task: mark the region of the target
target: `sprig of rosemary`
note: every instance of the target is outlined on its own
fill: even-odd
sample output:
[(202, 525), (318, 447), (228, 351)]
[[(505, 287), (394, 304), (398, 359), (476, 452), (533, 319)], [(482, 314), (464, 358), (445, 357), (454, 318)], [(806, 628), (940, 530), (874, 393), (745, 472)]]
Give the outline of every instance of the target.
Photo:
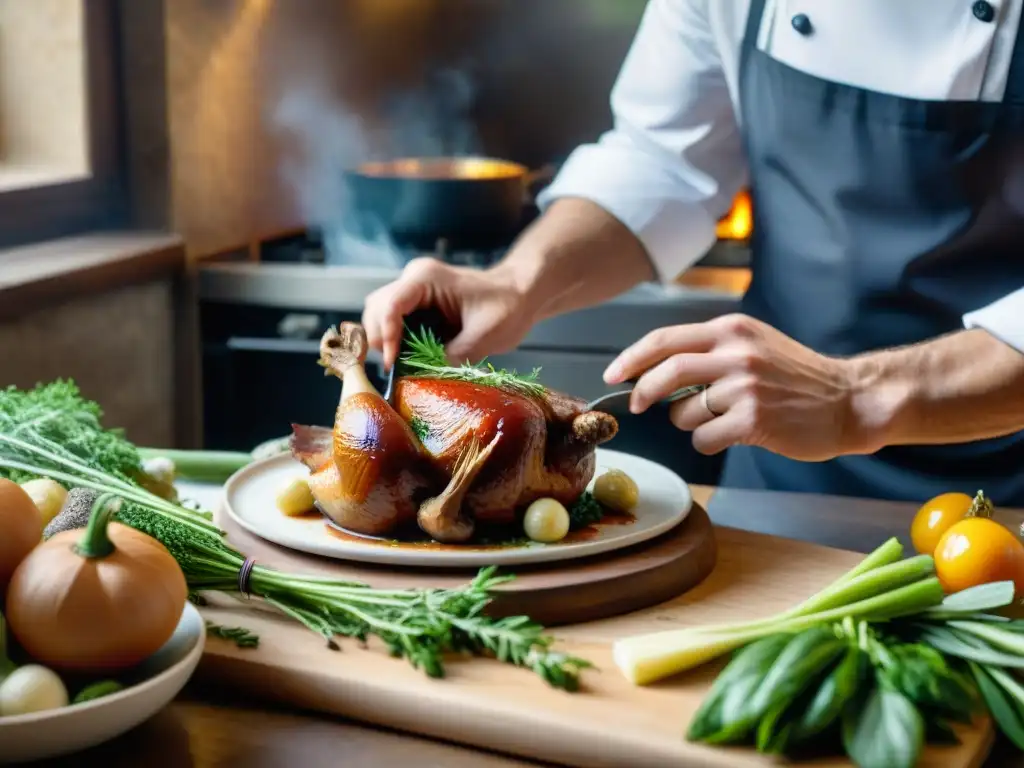
[(210, 621), (206, 621), (206, 631), (208, 636), (226, 640), (234, 642), (238, 648), (256, 648), (259, 644), (259, 636), (244, 627), (229, 627), (218, 625)]
[(419, 334), (407, 327), (405, 343), (407, 351), (400, 359), (405, 373), (430, 378), (462, 381), (501, 389), (532, 397), (542, 396), (546, 390), (538, 381), (541, 368), (536, 368), (526, 375), (513, 370), (496, 368), (485, 359), (474, 365), (466, 362), (458, 366), (451, 365), (447, 358), (443, 344), (429, 328), (421, 327)]

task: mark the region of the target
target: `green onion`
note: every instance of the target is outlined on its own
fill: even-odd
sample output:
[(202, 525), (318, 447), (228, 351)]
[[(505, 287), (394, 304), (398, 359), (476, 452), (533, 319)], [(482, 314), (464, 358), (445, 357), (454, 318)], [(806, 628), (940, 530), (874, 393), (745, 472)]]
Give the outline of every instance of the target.
[(240, 452), (139, 448), (138, 453), (143, 460), (159, 458), (169, 459), (174, 465), (176, 475), (181, 478), (198, 482), (223, 483), (236, 472), (253, 462), (252, 454)]
[(938, 578), (930, 577), (855, 602), (800, 616), (782, 616), (772, 620), (753, 623), (745, 629), (732, 628), (716, 631), (693, 629), (672, 630), (623, 639), (613, 645), (613, 657), (621, 672), (635, 684), (647, 684), (698, 666), (760, 638), (779, 633), (793, 633), (812, 627), (816, 624), (840, 621), (846, 618), (882, 621), (917, 613), (929, 607), (940, 604), (944, 595)]

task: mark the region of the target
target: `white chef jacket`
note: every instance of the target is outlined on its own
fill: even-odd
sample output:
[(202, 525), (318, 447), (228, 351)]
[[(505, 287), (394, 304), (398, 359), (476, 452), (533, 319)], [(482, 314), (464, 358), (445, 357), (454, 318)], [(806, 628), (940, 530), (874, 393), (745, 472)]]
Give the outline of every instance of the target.
[[(615, 125), (595, 143), (578, 147), (537, 201), (543, 210), (559, 197), (585, 198), (595, 202), (629, 227), (643, 243), (661, 280), (670, 281), (698, 261), (716, 241), (715, 228), (748, 178), (740, 134), (738, 71), (749, 0), (651, 0), (610, 97)], [(770, 57), (817, 77), (862, 88), (923, 100), (1001, 100), (1004, 90), (1024, 0), (989, 0), (996, 17), (987, 23), (974, 15), (972, 0), (767, 0), (757, 44)], [(1024, 287), (991, 304), (966, 314), (965, 327), (981, 327), (1024, 353)], [(794, 29), (791, 19), (802, 12), (810, 18), (814, 33), (805, 36)]]

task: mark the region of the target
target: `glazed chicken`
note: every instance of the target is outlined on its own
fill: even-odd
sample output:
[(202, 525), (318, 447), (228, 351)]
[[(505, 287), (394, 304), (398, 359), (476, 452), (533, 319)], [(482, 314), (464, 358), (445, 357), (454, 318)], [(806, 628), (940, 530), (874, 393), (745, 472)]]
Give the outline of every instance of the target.
[(291, 453), (310, 469), (310, 489), (322, 512), (340, 527), (365, 536), (388, 536), (414, 525), (438, 542), (463, 543), (471, 539), (478, 525), (515, 523), (523, 509), (538, 498), (551, 497), (570, 505), (585, 491), (595, 471), (595, 448), (615, 436), (619, 425), (610, 414), (586, 411), (584, 401), (547, 390), (536, 396), (466, 381), (413, 376), (398, 378), (390, 405), (368, 380), (364, 367), (368, 344), (362, 326), (350, 323), (327, 331), (321, 339), (321, 365), (343, 382), (333, 430), (293, 424)]

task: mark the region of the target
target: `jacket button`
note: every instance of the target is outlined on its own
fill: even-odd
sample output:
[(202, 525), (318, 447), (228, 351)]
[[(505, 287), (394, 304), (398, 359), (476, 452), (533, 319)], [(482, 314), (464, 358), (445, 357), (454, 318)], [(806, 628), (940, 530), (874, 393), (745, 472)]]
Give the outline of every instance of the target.
[(793, 28), (800, 34), (805, 36), (810, 34), (812, 31), (812, 25), (808, 15), (800, 13), (792, 17), (791, 22)]
[(972, 7), (973, 15), (979, 20), (987, 23), (993, 21), (995, 14), (995, 9), (990, 3), (985, 0), (977, 0)]

